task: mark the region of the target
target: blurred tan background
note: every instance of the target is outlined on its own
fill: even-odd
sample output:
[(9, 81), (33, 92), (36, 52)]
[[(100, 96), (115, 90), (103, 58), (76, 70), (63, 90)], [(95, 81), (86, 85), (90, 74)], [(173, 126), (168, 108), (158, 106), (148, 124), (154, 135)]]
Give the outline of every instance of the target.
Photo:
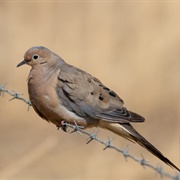
[[(100, 79), (105, 84), (116, 92), (125, 102), (125, 107), (142, 115), (146, 118), (145, 123), (133, 125), (142, 134), (179, 167), (180, 167), (180, 70), (180, 2), (124, 2), (96, 1), (88, 2), (66, 1), (52, 2), (48, 1), (42, 2), (7, 2), (0, 1), (0, 85), (7, 83), (7, 89), (23, 93), (25, 98), (28, 99), (26, 79), (31, 68), (25, 65), (17, 70), (16, 65), (21, 61), (26, 50), (35, 45), (42, 45), (47, 47), (58, 54), (69, 63), (81, 68)], [(0, 100), (0, 179), (83, 179), (87, 180), (94, 179), (131, 179), (135, 180), (144, 179), (162, 179), (150, 169), (144, 168), (132, 160), (125, 161), (123, 156), (110, 148), (103, 152), (103, 146), (95, 141), (86, 146), (86, 136), (75, 133), (71, 135), (62, 131), (57, 131), (55, 126), (44, 121), (31, 109), (27, 112), (27, 106), (24, 102), (16, 100), (9, 102), (10, 97), (7, 93)], [(123, 148), (129, 144), (131, 154), (138, 157), (142, 154), (151, 164), (161, 166), (169, 173), (176, 174), (173, 170), (141, 147), (106, 131), (100, 130), (98, 135), (106, 140), (108, 136), (116, 139), (112, 142), (117, 146)]]

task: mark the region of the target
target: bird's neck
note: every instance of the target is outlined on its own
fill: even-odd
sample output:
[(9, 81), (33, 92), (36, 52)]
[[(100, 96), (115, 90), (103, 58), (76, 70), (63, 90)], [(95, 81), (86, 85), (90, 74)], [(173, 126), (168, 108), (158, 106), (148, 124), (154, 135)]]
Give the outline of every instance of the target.
[(32, 68), (29, 74), (28, 81), (28, 85), (31, 84), (35, 84), (39, 86), (46, 84), (52, 83), (51, 82), (53, 77), (54, 79), (55, 75), (56, 74), (57, 74), (57, 76), (60, 70), (59, 68), (53, 68), (55, 69), (49, 68), (45, 67), (47, 66), (43, 66), (41, 67), (36, 67)]

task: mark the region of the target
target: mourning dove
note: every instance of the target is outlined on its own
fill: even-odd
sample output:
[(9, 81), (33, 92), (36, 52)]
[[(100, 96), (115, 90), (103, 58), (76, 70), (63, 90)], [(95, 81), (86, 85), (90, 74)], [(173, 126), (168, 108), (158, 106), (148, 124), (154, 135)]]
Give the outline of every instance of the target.
[(61, 127), (63, 123), (61, 122), (66, 122), (72, 124), (76, 122), (78, 126), (83, 126), (84, 128), (93, 127), (99, 127), (110, 130), (114, 133), (140, 145), (145, 148), (164, 162), (170, 166), (180, 171), (180, 169), (176, 166), (157, 149), (135, 130), (130, 123), (137, 122), (144, 122), (145, 119), (141, 116), (133, 112), (127, 110), (123, 105), (123, 100), (114, 92), (107, 87), (99, 80), (91, 75), (80, 69), (66, 63), (62, 58), (45, 47), (37, 46), (29, 49), (24, 56), (24, 60), (17, 65), (18, 67), (24, 64), (29, 64), (32, 68), (29, 74), (28, 81), (28, 91), (30, 100), (34, 109), (40, 117), (55, 124), (56, 126)]

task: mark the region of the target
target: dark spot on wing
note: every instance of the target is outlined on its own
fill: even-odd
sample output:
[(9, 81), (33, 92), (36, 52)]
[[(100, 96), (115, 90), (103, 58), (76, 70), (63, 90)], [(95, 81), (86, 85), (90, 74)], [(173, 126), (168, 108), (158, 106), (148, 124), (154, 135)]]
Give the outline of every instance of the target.
[(94, 95), (93, 91), (92, 93), (91, 91), (91, 95)]
[(98, 85), (101, 87), (104, 85), (100, 84)]
[(109, 94), (110, 95), (113, 97), (116, 97), (116, 94), (112, 91), (110, 91)]
[(110, 91), (110, 89), (106, 87), (103, 87), (104, 90)]
[(99, 96), (99, 100), (103, 101), (102, 100), (104, 99), (101, 93)]

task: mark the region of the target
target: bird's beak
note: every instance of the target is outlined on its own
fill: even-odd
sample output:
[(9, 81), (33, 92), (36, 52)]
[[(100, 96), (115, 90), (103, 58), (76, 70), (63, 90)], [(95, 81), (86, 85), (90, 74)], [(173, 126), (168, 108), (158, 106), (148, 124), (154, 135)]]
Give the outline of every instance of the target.
[(17, 67), (19, 67), (25, 64), (27, 64), (27, 60), (24, 60), (18, 64)]

